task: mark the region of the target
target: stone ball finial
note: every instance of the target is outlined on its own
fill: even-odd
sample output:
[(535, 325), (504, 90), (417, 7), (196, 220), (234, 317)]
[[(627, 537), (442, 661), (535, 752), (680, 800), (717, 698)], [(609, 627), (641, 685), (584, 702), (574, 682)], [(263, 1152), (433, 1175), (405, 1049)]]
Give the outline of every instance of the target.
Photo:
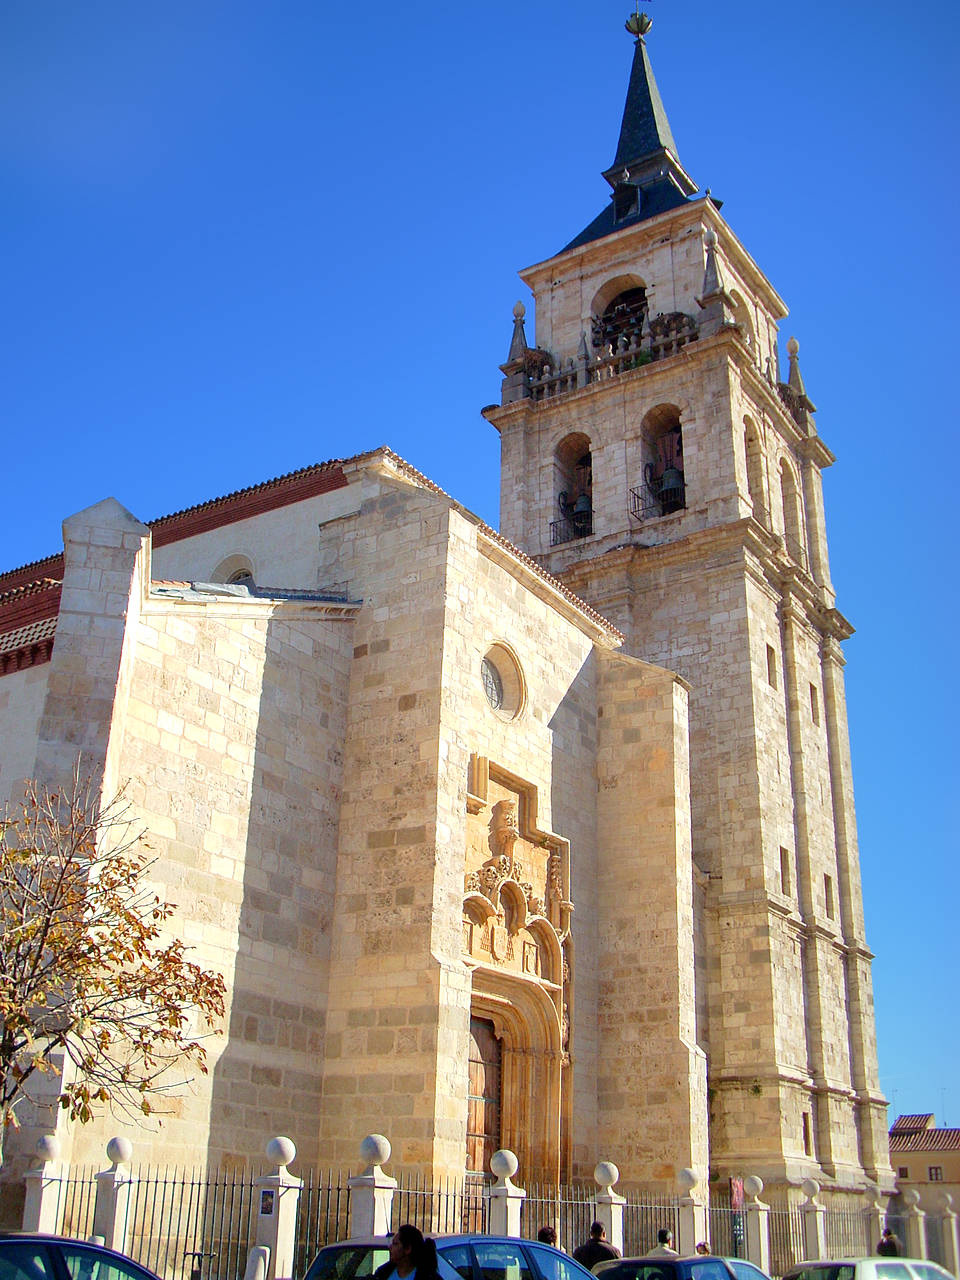
[(902, 1199), (909, 1207), (914, 1207), (918, 1204), (920, 1197), (919, 1192), (914, 1188), (908, 1188), (902, 1192)]
[(801, 1184), (801, 1190), (806, 1197), (810, 1201), (814, 1200), (820, 1191), (820, 1185), (816, 1180), (808, 1178), (803, 1180)]
[(109, 1140), (106, 1149), (107, 1158), (115, 1165), (129, 1164), (132, 1158), (133, 1146), (129, 1139), (121, 1136), (116, 1136)]
[(524, 319), (526, 313), (526, 309), (522, 301), (518, 300), (513, 309), (513, 313), (515, 320), (519, 321)]
[(682, 1190), (689, 1192), (698, 1185), (699, 1180), (698, 1176), (694, 1170), (690, 1168), (682, 1168), (677, 1175), (677, 1180)]
[(788, 340), (787, 347), (788, 354), (792, 357), (796, 357), (798, 355), (800, 347), (798, 342), (795, 337), (791, 336)]
[(594, 1170), (594, 1179), (600, 1188), (606, 1190), (615, 1185), (619, 1179), (620, 1173), (618, 1166), (611, 1161), (599, 1161)]
[(273, 1138), (266, 1145), (265, 1152), (267, 1159), (281, 1168), (288, 1166), (296, 1158), (296, 1147), (293, 1141), (288, 1137), (280, 1135)]
[(715, 248), (717, 244), (718, 240), (717, 234), (712, 228), (708, 228), (704, 234), (704, 243), (709, 248)]
[(58, 1160), (61, 1154), (61, 1142), (55, 1134), (41, 1135), (36, 1144), (36, 1154), (44, 1163)]
[(390, 1158), (392, 1150), (391, 1142), (382, 1134), (370, 1134), (365, 1137), (360, 1146), (361, 1157), (369, 1166), (380, 1166), (387, 1162)]
[(490, 1168), (495, 1177), (505, 1180), (511, 1179), (519, 1168), (519, 1162), (517, 1156), (511, 1151), (507, 1149), (500, 1149), (491, 1156), (490, 1163)]
[(752, 1198), (758, 1198), (763, 1190), (764, 1184), (761, 1178), (755, 1175), (749, 1175), (744, 1180), (743, 1185), (745, 1194)]

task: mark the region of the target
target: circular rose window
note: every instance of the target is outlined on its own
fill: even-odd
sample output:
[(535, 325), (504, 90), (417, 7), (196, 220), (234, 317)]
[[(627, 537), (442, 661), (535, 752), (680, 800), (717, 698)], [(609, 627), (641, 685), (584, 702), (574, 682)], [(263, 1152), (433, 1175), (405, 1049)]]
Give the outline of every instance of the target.
[(492, 646), (481, 660), (481, 681), (488, 704), (499, 717), (506, 720), (513, 720), (522, 710), (525, 694), (525, 685), (520, 667), (512, 651), (505, 645), (499, 643)]

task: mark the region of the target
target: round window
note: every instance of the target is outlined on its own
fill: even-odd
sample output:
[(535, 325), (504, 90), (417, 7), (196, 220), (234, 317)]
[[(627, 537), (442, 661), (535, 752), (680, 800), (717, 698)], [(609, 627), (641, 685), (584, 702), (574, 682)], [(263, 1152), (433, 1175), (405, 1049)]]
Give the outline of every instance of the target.
[(492, 710), (502, 719), (512, 720), (522, 711), (525, 697), (525, 684), (519, 664), (511, 649), (501, 643), (491, 646), (481, 661), (481, 681), (487, 701)]
[(484, 656), (481, 666), (481, 671), (484, 690), (488, 701), (493, 709), (499, 711), (503, 706), (503, 682), (497, 667), (490, 658)]

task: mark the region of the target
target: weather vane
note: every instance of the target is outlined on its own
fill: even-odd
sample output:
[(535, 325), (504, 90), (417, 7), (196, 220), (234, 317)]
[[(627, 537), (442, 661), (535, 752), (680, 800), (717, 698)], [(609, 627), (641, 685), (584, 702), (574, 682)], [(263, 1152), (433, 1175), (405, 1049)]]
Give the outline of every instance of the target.
[(630, 16), (625, 23), (625, 29), (639, 41), (648, 33), (652, 25), (652, 19), (645, 13), (641, 13), (639, 7), (639, 0), (637, 0), (635, 14)]

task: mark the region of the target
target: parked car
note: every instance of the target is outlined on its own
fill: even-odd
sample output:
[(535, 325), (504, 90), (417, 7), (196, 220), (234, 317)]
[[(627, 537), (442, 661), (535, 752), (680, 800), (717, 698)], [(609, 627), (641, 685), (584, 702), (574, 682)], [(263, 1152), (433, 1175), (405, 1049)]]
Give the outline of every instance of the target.
[(900, 1257), (871, 1256), (871, 1257), (822, 1260), (801, 1263), (786, 1272), (782, 1280), (954, 1280), (950, 1273), (934, 1262)]
[(159, 1280), (155, 1274), (124, 1255), (105, 1247), (61, 1236), (8, 1232), (0, 1232), (0, 1280)]
[(770, 1280), (763, 1271), (751, 1263), (741, 1259), (701, 1254), (674, 1258), (661, 1255), (626, 1258), (597, 1263), (593, 1269), (594, 1274), (606, 1280)]
[[(434, 1237), (437, 1249), (439, 1280), (590, 1280), (590, 1272), (561, 1251), (539, 1242), (479, 1234), (459, 1234)], [(320, 1250), (305, 1274), (304, 1280), (364, 1280), (388, 1259), (389, 1236), (353, 1239), (329, 1245)]]

